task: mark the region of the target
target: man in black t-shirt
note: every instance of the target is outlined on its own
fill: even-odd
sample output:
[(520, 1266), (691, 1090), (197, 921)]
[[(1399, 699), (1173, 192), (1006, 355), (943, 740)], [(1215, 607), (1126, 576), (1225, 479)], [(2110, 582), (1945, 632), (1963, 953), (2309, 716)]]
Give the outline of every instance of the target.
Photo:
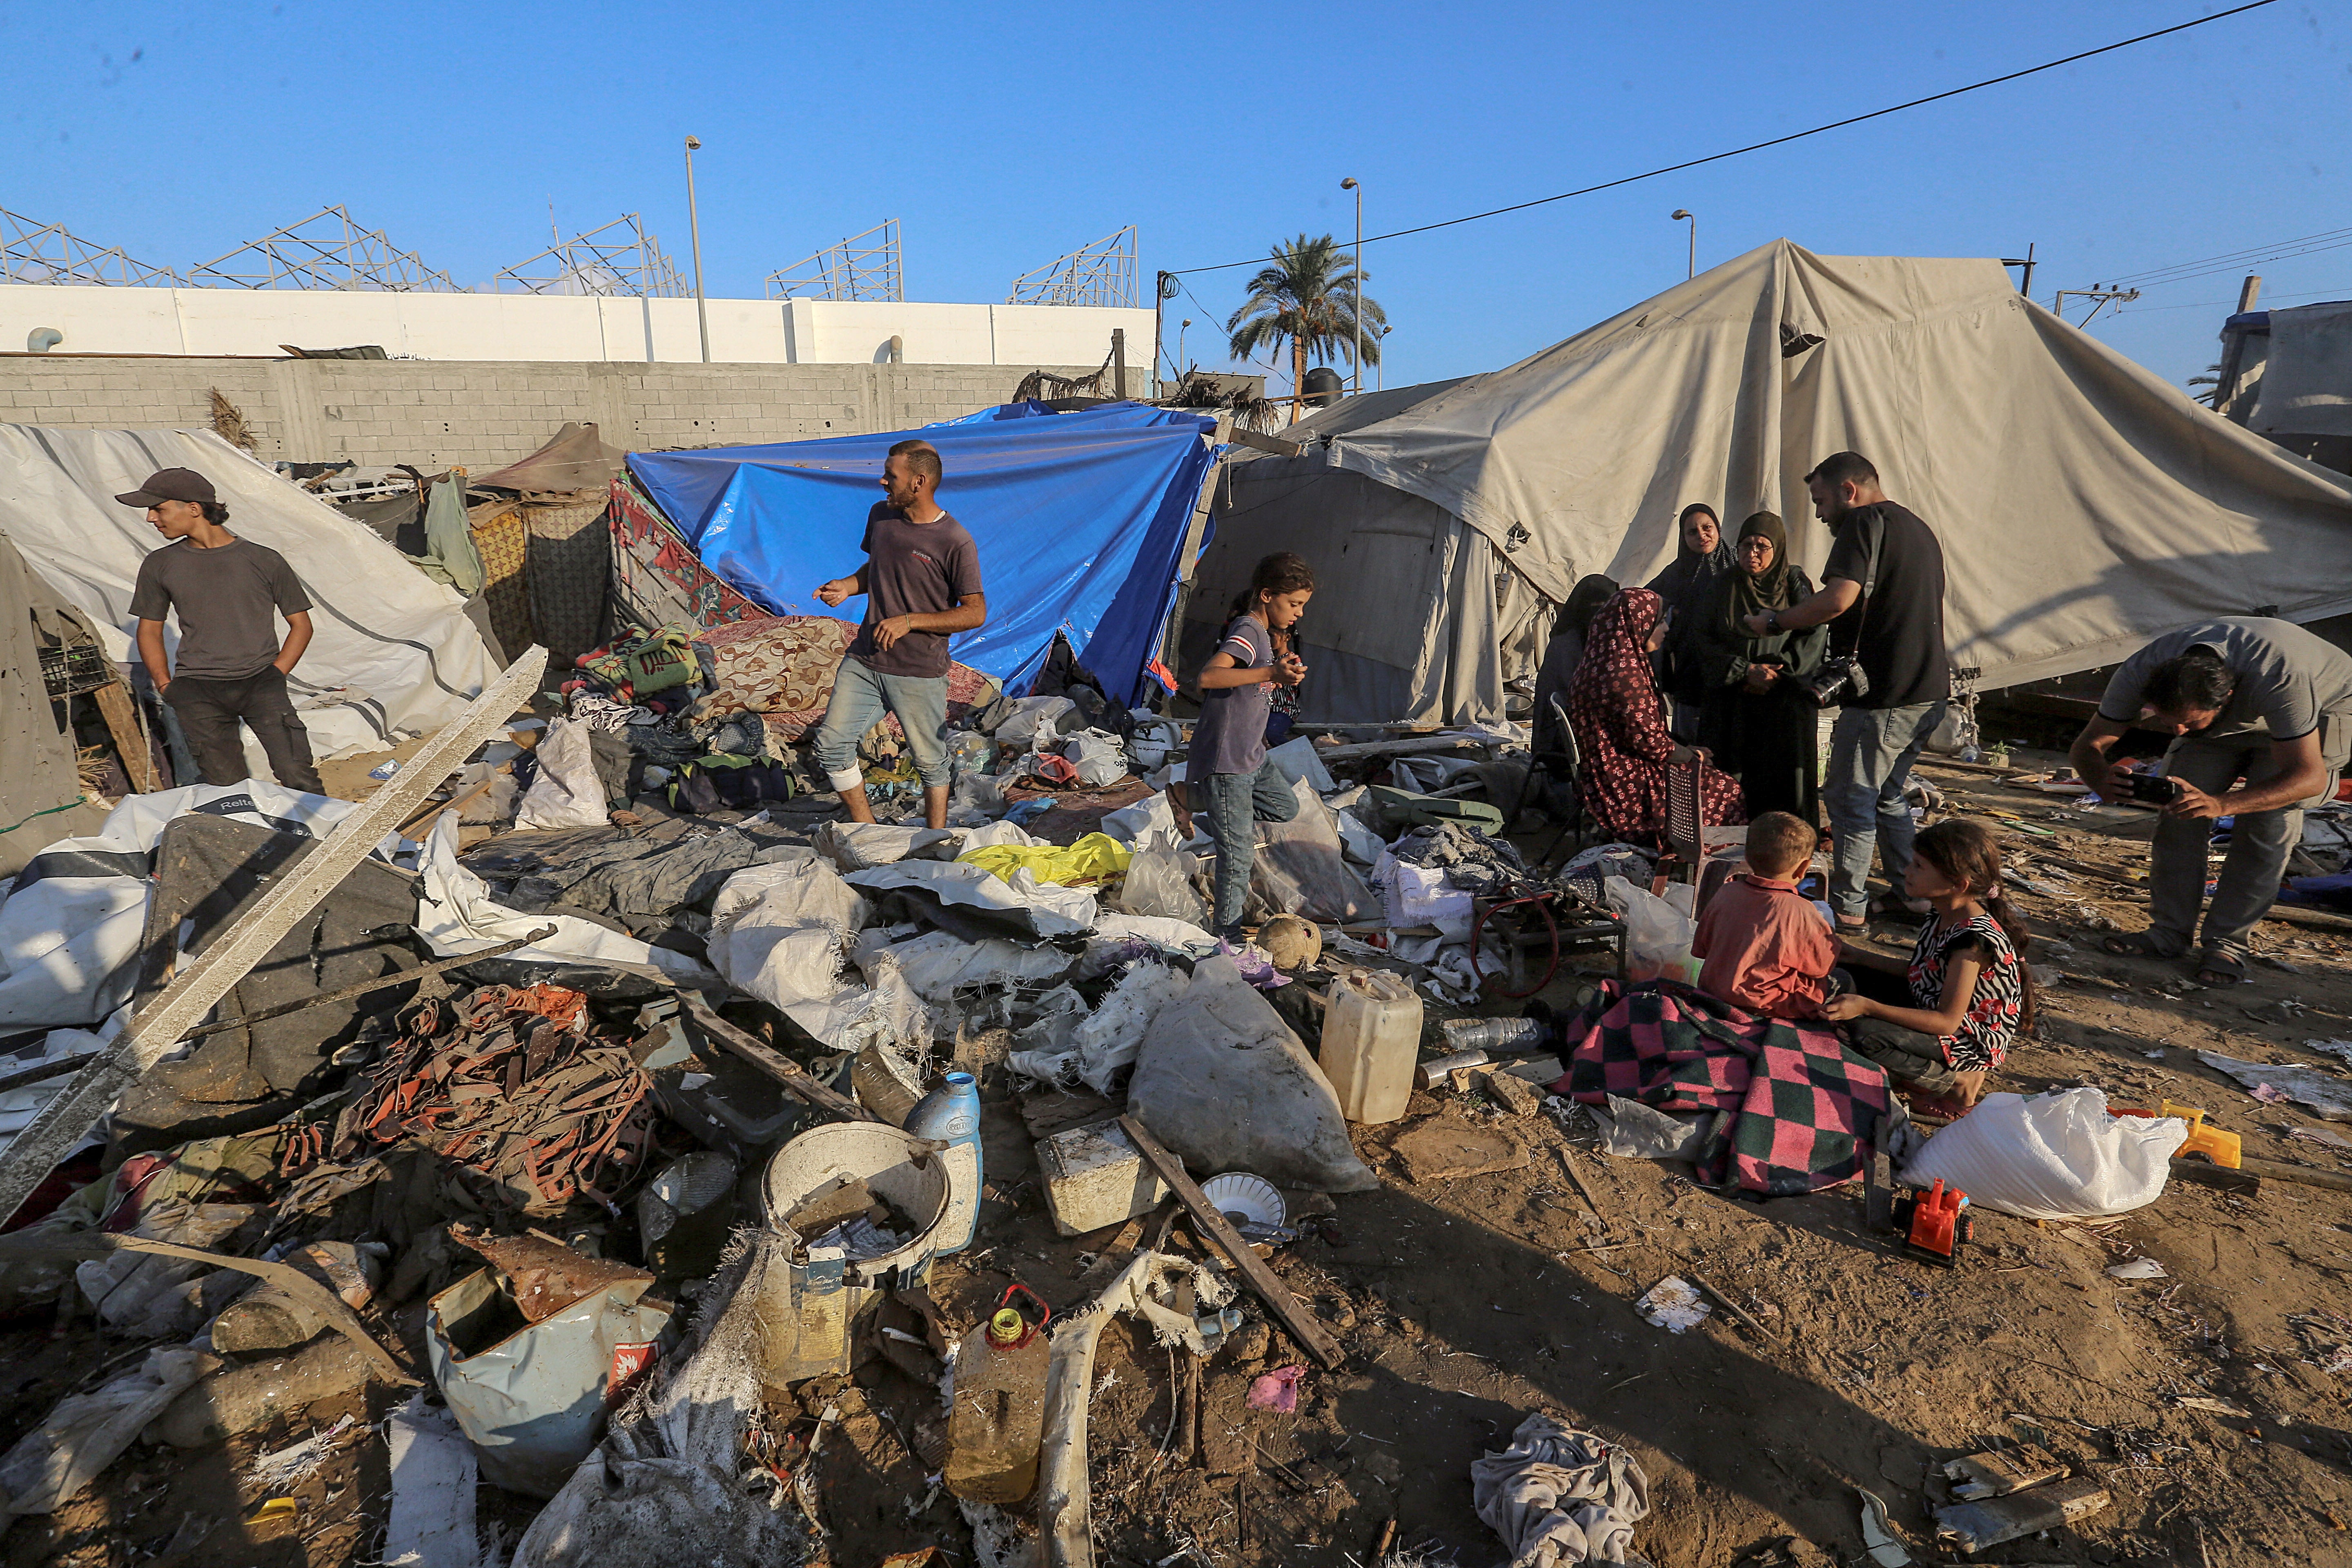
[(1829, 893), (1841, 930), (1857, 933), (1869, 924), (1865, 886), (1875, 847), (1883, 847), (1890, 914), (1908, 908), (1901, 891), (1912, 855), (1914, 826), (1904, 799), (1911, 766), (1948, 710), (1949, 667), (1944, 637), (1945, 568), (1940, 544), (1922, 519), (1885, 499), (1875, 467), (1856, 452), (1840, 452), (1806, 476), (1816, 513), (1836, 536), (1819, 594), (1789, 609), (1746, 617), (1753, 634), (1801, 629), (1837, 620), (1832, 647), (1852, 649), (1867, 679), (1867, 693), (1844, 704), (1833, 729), (1828, 773), (1822, 790), (1836, 844)]
[[(229, 532), (229, 512), (207, 478), (186, 468), (156, 471), (139, 489), (116, 495), (117, 501), (141, 510), (167, 543), (142, 558), (129, 608), (138, 622), (135, 646), (160, 697), (174, 715), (205, 784), (240, 784), (249, 776), (240, 727), (253, 731), (277, 783), (291, 790), (323, 795), (307, 736), (289, 693), (289, 675), (311, 640), (310, 602), (290, 566), (278, 552)], [(175, 658), (166, 659), (165, 616), (176, 616), (180, 635)], [(282, 642), (276, 628), (280, 616), (287, 626)]]

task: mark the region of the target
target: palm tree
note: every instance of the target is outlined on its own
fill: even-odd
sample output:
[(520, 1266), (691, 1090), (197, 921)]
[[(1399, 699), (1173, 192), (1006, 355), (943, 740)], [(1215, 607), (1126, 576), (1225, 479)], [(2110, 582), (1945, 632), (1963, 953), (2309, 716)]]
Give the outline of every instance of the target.
[(2211, 390), (2192, 394), (2193, 400), (2218, 410), (2219, 387), (2221, 365), (2217, 363), (2206, 367), (2206, 374), (2189, 378), (2185, 384), (2191, 388), (2205, 386)]
[[(1344, 357), (1353, 365), (1360, 308), (1364, 363), (1379, 363), (1379, 339), (1386, 325), (1385, 314), (1377, 302), (1360, 294), (1361, 278), (1332, 235), (1311, 237), (1302, 233), (1295, 240), (1276, 244), (1269, 252), (1270, 265), (1249, 281), (1247, 300), (1228, 321), (1230, 353), (1235, 360), (1245, 360), (1289, 342), (1294, 393), (1300, 391), (1310, 358), (1328, 364)], [(1300, 405), (1294, 399), (1291, 417), (1297, 418)]]

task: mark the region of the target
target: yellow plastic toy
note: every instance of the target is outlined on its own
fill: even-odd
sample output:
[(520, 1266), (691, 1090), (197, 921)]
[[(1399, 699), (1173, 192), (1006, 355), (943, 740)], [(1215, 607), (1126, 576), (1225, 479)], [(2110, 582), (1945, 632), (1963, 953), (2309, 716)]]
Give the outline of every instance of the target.
[(2200, 1153), (2220, 1168), (2237, 1169), (2242, 1167), (2242, 1135), (2204, 1124), (2205, 1110), (2176, 1104), (2167, 1099), (2158, 1111), (2111, 1107), (2113, 1114), (2146, 1117), (2167, 1117), (2181, 1119), (2189, 1126), (2189, 1136), (2177, 1152), (2176, 1158)]

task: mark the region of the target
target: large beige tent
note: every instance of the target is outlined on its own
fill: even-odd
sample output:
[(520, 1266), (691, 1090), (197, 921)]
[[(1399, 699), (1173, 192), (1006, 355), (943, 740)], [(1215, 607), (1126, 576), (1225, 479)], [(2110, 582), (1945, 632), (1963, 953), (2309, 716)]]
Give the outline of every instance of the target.
[(2152, 635), (2208, 615), (2263, 613), (2306, 622), (2352, 609), (2352, 483), (2221, 418), (2100, 342), (2021, 298), (1997, 260), (1819, 257), (1782, 240), (1749, 252), (1504, 371), (1341, 403), (1286, 433), (1310, 443), (1301, 457), (1255, 456), (1228, 465), (1190, 609), (1191, 647), (1267, 550), (1297, 549), (1316, 564), (1321, 585), (1305, 626), (1308, 720), (1479, 719), (1501, 711), (1504, 679), (1530, 657), (1553, 605), (1590, 572), (1638, 584), (1672, 558), (1673, 518), (1686, 501), (1712, 502), (1731, 526), (1760, 508), (1784, 516), (1798, 559), (1817, 570), (1830, 542), (1808, 505), (1802, 473), (1832, 451), (1858, 449), (1878, 466), (1889, 493), (1934, 526), (1948, 554), (1947, 626), (1957, 662), (1993, 688), (2114, 663)]

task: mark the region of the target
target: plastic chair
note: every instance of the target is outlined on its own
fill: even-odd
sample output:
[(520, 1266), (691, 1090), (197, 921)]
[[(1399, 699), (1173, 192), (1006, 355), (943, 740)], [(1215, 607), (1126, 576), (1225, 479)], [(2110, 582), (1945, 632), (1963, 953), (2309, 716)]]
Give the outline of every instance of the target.
[(1555, 692), (1549, 700), (1559, 734), (1559, 749), (1535, 753), (1528, 782), (1513, 815), (1514, 821), (1525, 808), (1539, 777), (1553, 789), (1555, 795), (1564, 791), (1568, 804), (1559, 831), (1533, 864), (1540, 870), (1572, 833), (1580, 837), (1590, 827), (1590, 817), (1580, 792), (1581, 754), (1575, 735), (1559, 698)]
[(1667, 763), (1665, 818), (1660, 836), (1664, 853), (1659, 869), (1662, 875), (1696, 883), (1705, 858), (1703, 780), (1709, 755), (1704, 747), (1693, 747), (1688, 764)]

